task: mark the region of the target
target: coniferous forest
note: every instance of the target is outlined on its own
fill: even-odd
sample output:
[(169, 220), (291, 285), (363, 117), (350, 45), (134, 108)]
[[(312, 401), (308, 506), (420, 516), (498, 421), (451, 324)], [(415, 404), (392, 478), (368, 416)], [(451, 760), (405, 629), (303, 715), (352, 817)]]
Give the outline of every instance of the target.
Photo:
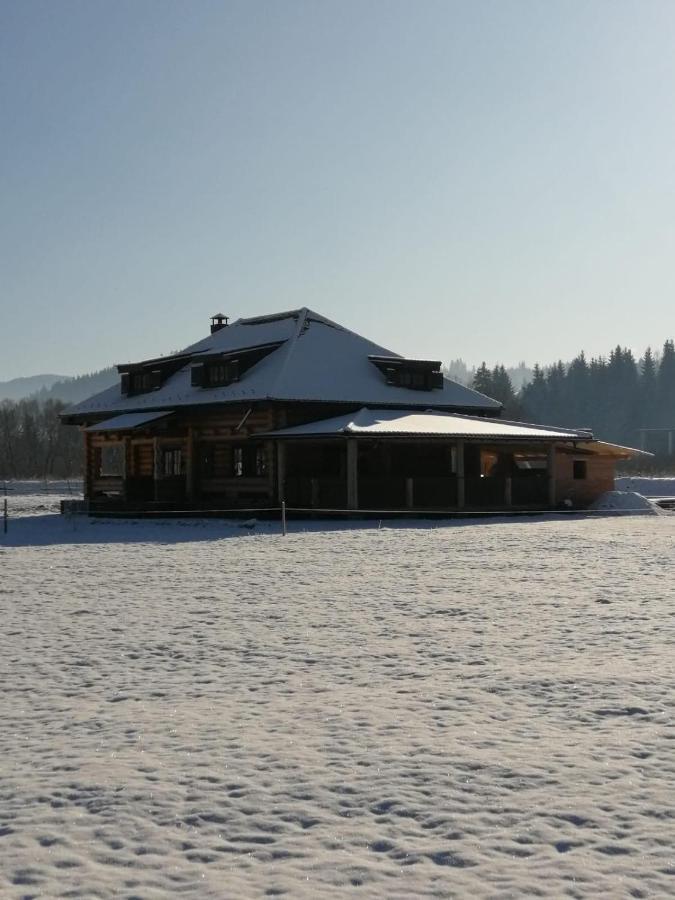
[[(649, 348), (641, 359), (636, 360), (631, 350), (617, 346), (609, 356), (587, 360), (583, 352), (567, 365), (560, 361), (549, 367), (535, 365), (532, 378), (519, 392), (514, 391), (509, 375), (502, 364), (489, 369), (484, 362), (475, 372), (471, 384), (476, 389), (503, 402), (505, 417), (543, 424), (591, 428), (597, 438), (630, 446), (639, 446), (641, 427), (675, 427), (675, 346), (672, 340), (667, 340), (658, 359)], [(654, 433), (648, 437), (647, 447), (661, 456), (666, 455), (667, 441), (665, 434)]]

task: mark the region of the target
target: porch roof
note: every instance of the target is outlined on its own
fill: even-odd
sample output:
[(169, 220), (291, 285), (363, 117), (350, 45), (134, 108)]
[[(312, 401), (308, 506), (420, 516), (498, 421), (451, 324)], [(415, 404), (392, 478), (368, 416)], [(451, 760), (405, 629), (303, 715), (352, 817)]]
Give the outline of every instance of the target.
[(577, 445), (578, 449), (586, 450), (592, 453), (610, 456), (616, 459), (624, 460), (633, 458), (638, 456), (651, 457), (655, 457), (652, 452), (599, 440), (586, 443), (582, 442)]
[(110, 418), (86, 428), (85, 431), (89, 432), (106, 431), (130, 430), (168, 416), (172, 414), (173, 410), (165, 410), (160, 412), (138, 413), (127, 413)]
[(267, 437), (286, 438), (328, 437), (332, 436), (379, 437), (415, 436), (496, 439), (549, 440), (577, 440), (593, 441), (593, 435), (589, 430), (570, 429), (447, 413), (430, 410), (422, 412), (400, 409), (375, 410), (365, 407), (356, 412), (267, 433)]

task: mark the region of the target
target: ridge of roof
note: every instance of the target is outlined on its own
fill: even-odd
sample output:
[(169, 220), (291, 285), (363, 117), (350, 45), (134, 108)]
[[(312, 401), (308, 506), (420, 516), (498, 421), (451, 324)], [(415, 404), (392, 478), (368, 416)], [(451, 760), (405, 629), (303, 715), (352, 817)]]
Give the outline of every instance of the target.
[(232, 327), (236, 325), (256, 325), (265, 324), (290, 318), (299, 319), (310, 319), (343, 331), (349, 330), (340, 324), (305, 306), (299, 308), (282, 312), (263, 315), (254, 317), (240, 318), (236, 320), (228, 327)]
[(283, 345), (285, 353), (285, 357), (280, 364), (271, 384), (267, 394), (267, 399), (274, 397), (276, 393), (276, 388), (280, 381), (282, 376), (288, 365), (296, 345), (298, 338), (304, 327), (306, 320), (306, 316), (308, 312), (307, 308), (302, 308), (296, 311), (297, 315), (297, 321), (295, 329), (291, 337), (287, 338)]

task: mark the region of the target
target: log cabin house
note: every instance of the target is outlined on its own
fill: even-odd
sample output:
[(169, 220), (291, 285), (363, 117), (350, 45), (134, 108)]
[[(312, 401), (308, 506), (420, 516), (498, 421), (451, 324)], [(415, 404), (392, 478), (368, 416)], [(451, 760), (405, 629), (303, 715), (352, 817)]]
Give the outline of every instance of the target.
[(614, 486), (615, 462), (640, 452), (597, 441), (588, 430), (556, 428), (502, 420), (500, 403), (443, 376), (440, 361), (404, 358), (305, 308), (233, 322), (219, 314), (212, 318), (210, 335), (179, 353), (118, 366), (120, 383), (67, 410), (63, 420), (82, 428), (86, 449), (85, 498), (102, 509), (199, 511), (278, 507), (283, 499), (290, 508), (356, 511), (546, 509), (562, 505), (583, 507)]

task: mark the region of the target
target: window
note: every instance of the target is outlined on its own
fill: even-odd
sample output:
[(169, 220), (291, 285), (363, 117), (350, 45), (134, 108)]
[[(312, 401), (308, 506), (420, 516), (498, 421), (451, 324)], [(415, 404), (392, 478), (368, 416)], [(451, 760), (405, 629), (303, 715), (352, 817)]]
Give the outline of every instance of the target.
[(158, 390), (162, 385), (162, 373), (160, 369), (143, 369), (137, 371), (122, 373), (121, 378), (121, 393), (129, 395), (144, 393), (154, 390)]
[(267, 473), (267, 457), (265, 447), (260, 444), (256, 445), (242, 445), (234, 447), (232, 459), (233, 465), (232, 470), (234, 477), (264, 477)]
[(124, 473), (124, 449), (122, 443), (100, 447), (99, 467), (99, 477), (121, 477)]
[(237, 381), (239, 377), (239, 369), (237, 360), (229, 362), (217, 363), (207, 365), (205, 370), (206, 378), (206, 383), (208, 387), (225, 386)]
[(548, 467), (547, 455), (541, 453), (517, 452), (512, 456), (517, 475), (541, 474), (545, 474)]
[(183, 461), (181, 448), (167, 449), (163, 450), (162, 461), (162, 474), (167, 477), (178, 476), (183, 474)]
[(413, 369), (403, 368), (391, 369), (387, 370), (387, 384), (408, 388), (415, 390), (431, 390), (437, 387), (442, 387), (442, 375), (436, 372)]
[(256, 449), (255, 465), (256, 475), (258, 477), (264, 477), (267, 472), (267, 462), (265, 448), (259, 445)]
[(444, 385), (443, 376), (440, 370), (441, 362), (431, 360), (406, 359), (399, 357), (391, 357), (369, 356), (370, 361), (383, 373), (387, 384), (417, 390), (430, 391), (434, 389), (442, 389)]
[(587, 462), (584, 460), (573, 460), (573, 478), (576, 480), (581, 480), (586, 479), (587, 475)]

